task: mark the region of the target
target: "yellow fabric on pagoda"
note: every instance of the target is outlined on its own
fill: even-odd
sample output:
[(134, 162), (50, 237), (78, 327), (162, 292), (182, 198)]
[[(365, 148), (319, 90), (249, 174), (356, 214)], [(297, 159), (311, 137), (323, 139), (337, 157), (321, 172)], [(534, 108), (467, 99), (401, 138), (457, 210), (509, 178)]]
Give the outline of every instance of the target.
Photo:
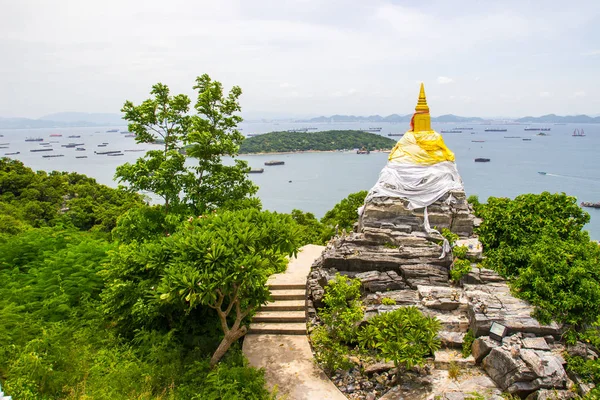
[(391, 152), (389, 157), (389, 161), (398, 163), (424, 165), (431, 165), (446, 161), (454, 162), (455, 158), (454, 153), (447, 148), (441, 135), (433, 130), (428, 131), (419, 131), (415, 132), (411, 131), (406, 132)]

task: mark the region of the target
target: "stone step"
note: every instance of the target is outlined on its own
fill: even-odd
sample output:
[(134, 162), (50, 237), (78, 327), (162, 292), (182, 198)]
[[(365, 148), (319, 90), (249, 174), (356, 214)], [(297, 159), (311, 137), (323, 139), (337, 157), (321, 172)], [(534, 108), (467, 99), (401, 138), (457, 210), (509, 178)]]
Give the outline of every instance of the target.
[(460, 369), (472, 368), (476, 367), (474, 356), (470, 355), (466, 358), (462, 357), (461, 353), (455, 350), (446, 349), (442, 349), (434, 353), (434, 366), (439, 369), (448, 370), (453, 363), (457, 365)]
[(442, 348), (453, 348), (462, 349), (462, 344), (466, 333), (462, 332), (440, 331), (438, 334), (438, 338), (440, 339)]
[(254, 322), (250, 324), (249, 334), (270, 334), (293, 335), (306, 335), (307, 331), (306, 327), (306, 323), (302, 322), (276, 323), (254, 323)]
[(278, 283), (276, 281), (272, 282), (268, 282), (267, 285), (268, 286), (270, 290), (285, 290), (302, 289), (306, 289), (306, 283)]
[(306, 292), (305, 288), (301, 289), (283, 289), (273, 290), (271, 293), (271, 298), (274, 300), (304, 300), (306, 297)]
[(304, 311), (306, 305), (304, 300), (275, 300), (277, 301), (270, 302), (260, 308), (260, 311)]
[(306, 322), (306, 316), (305, 311), (258, 311), (253, 318), (253, 322), (259, 323), (260, 322)]

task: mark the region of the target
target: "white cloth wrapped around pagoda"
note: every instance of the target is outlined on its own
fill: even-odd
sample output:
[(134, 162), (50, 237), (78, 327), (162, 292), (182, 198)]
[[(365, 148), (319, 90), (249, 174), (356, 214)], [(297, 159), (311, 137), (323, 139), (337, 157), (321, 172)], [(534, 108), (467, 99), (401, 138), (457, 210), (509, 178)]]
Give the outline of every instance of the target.
[(364, 202), (376, 197), (383, 197), (400, 198), (408, 201), (407, 209), (426, 208), (450, 191), (464, 191), (463, 184), (456, 167), (454, 154), (446, 146), (441, 135), (431, 129), (429, 110), (426, 100), (422, 83), (416, 111), (411, 121), (411, 127), (398, 142), (390, 154), (387, 165), (382, 169), (377, 182), (369, 192)]

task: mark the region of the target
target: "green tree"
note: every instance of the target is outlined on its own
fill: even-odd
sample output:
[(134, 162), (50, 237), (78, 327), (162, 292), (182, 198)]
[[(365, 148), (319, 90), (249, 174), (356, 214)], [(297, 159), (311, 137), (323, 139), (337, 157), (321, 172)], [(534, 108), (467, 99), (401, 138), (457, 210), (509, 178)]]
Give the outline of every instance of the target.
[[(213, 80), (205, 74), (196, 79), (195, 89), (198, 93), (194, 107), (196, 114), (188, 115), (191, 100), (184, 94), (172, 96), (167, 86), (160, 83), (153, 86), (151, 93), (154, 97), (137, 106), (127, 100), (122, 110), (129, 123), (129, 130), (135, 133), (137, 143), (160, 143), (163, 149), (150, 151), (133, 164), (127, 163), (117, 168), (116, 177), (120, 182), (126, 182), (130, 191), (149, 191), (164, 199), (166, 213), (173, 209), (177, 212), (190, 211), (197, 215), (254, 194), (258, 188), (247, 178), (248, 166), (244, 161), (236, 160), (232, 166), (223, 164), (222, 156), (236, 157), (243, 137), (236, 127), (242, 118), (235, 114), (240, 111), (238, 99), (242, 90), (236, 86), (225, 96), (221, 82)], [(197, 166), (186, 166), (186, 153), (197, 161)]]
[(105, 309), (115, 324), (120, 324), (130, 331), (142, 328), (156, 328), (163, 326), (167, 329), (187, 327), (200, 324), (202, 319), (197, 317), (202, 310), (211, 309), (216, 312), (224, 337), (211, 359), (211, 365), (215, 365), (231, 345), (246, 333), (248, 317), (269, 298), (269, 291), (265, 284), (270, 274), (284, 270), (287, 263), (286, 256), (293, 254), (297, 251), (297, 236), (291, 219), (286, 216), (254, 209), (236, 211), (225, 211), (187, 220), (170, 236), (157, 241), (124, 245), (113, 256), (112, 263), (105, 273), (107, 287), (103, 294)]

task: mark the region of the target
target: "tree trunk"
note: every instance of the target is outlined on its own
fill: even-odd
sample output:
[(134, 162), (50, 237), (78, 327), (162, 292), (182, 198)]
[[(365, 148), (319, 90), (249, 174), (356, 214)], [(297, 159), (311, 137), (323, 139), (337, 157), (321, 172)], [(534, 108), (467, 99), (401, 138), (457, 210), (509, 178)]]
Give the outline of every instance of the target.
[(247, 326), (243, 326), (236, 330), (231, 330), (227, 332), (210, 360), (210, 364), (211, 368), (215, 366), (224, 355), (233, 343), (246, 334), (247, 330)]

